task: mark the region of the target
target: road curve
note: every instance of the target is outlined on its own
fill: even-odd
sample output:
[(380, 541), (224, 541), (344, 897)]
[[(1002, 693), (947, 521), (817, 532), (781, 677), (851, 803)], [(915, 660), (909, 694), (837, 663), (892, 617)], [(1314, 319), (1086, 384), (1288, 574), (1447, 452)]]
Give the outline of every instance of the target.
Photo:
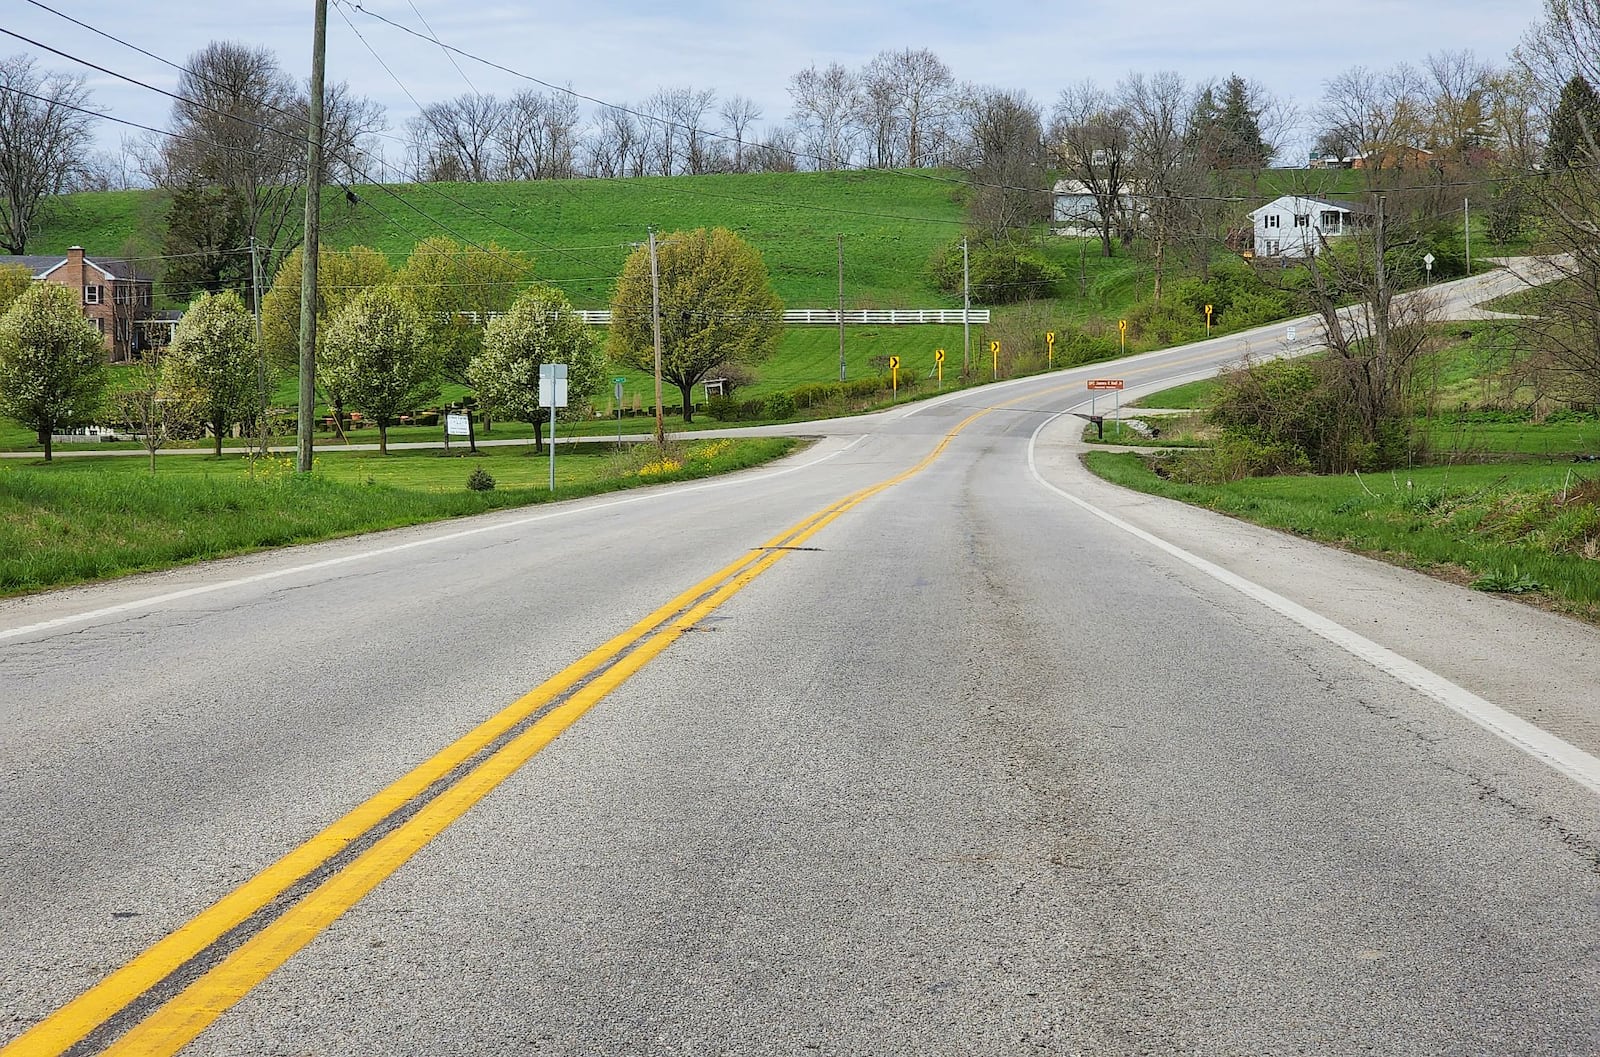
[[(1600, 800), (1581, 770), (1600, 750), (1595, 630), (1094, 480), (1081, 471), (1076, 435), (1091, 373), (1154, 388), (1283, 341), (1280, 328), (979, 390), (821, 427), (818, 442), (778, 466), (719, 480), (351, 539), (0, 604), (0, 1053), (444, 1054), (1589, 1053), (1600, 1050)], [(1566, 771), (1451, 701), (1493, 705), (1574, 753)]]

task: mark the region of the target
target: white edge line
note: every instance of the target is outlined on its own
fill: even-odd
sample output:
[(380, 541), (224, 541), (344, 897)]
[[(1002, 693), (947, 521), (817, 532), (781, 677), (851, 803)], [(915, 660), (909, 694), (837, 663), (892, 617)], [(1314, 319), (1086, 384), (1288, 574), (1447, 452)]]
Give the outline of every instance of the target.
[(569, 506), (535, 515), (509, 520), (379, 548), (209, 584), (205, 584), (0, 631), (0, 641), (32, 635), (68, 626), (147, 609), (197, 596), (325, 569), (488, 533), (504, 531), (574, 514), (615, 508), (664, 497), (765, 480), (808, 469), (843, 454), (864, 440), (864, 436), (851, 441), (835, 451), (805, 463), (761, 474), (724, 479), (676, 488), (670, 486), (645, 494), (594, 504)]
[(1408, 659), (1280, 595), (1131, 524), (1050, 483), (1038, 470), (1035, 457), (1037, 439), (1046, 426), (1067, 413), (1062, 412), (1039, 424), (1028, 444), (1028, 467), (1037, 482), (1079, 508), (1128, 533), (1273, 610), (1417, 690), (1574, 781), (1592, 793), (1600, 794), (1600, 759)]

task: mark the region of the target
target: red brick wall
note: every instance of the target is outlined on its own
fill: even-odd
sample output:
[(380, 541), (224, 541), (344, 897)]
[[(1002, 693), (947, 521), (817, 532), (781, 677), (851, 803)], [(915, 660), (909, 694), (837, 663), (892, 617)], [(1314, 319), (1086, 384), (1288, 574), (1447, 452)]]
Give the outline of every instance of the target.
[(149, 282), (126, 279), (109, 279), (97, 268), (87, 263), (82, 247), (71, 247), (66, 262), (46, 275), (46, 281), (60, 284), (76, 291), (82, 304), (85, 317), (100, 328), (108, 356), (114, 363), (132, 359), (134, 321), (148, 314)]

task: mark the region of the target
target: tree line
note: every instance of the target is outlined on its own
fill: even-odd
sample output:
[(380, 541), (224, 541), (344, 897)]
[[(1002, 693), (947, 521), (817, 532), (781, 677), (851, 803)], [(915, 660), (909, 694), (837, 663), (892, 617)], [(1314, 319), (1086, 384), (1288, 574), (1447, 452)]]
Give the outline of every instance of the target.
[[(484, 414), (531, 423), (537, 428), (550, 413), (538, 404), (539, 367), (547, 362), (567, 364), (570, 415), (583, 416), (614, 363), (649, 370), (654, 367), (656, 326), (662, 334), (661, 377), (680, 391), (684, 421), (692, 421), (694, 387), (707, 377), (746, 378), (743, 367), (772, 353), (784, 312), (759, 253), (729, 230), (698, 229), (666, 235), (651, 252), (642, 246), (627, 259), (615, 293), (608, 337), (602, 342), (557, 287), (537, 281), (530, 257), (500, 247), (463, 246), (443, 237), (422, 241), (399, 268), (370, 247), (319, 248), (317, 390), (340, 429), (353, 411), (378, 427), (380, 452), (387, 452), (388, 429), (438, 400), (443, 382), (467, 387)], [(154, 471), (156, 451), (172, 438), (210, 433), (218, 457), (229, 429), (268, 436), (267, 383), (297, 370), (303, 248), (288, 253), (261, 305), (261, 341), (253, 314), (235, 290), (201, 293), (183, 313), (170, 346), (148, 349), (120, 385), (110, 388), (101, 335), (82, 314), (77, 291), (59, 284), (33, 282), (27, 269), (0, 265), (0, 412), (35, 431), (47, 461), (58, 430), (109, 421), (131, 428), (146, 444)], [(660, 319), (654, 317), (658, 284)]]
[[(1592, 78), (1594, 62), (1570, 33), (1565, 44), (1553, 28), (1579, 6), (1548, 0), (1546, 17), (1501, 66), (1462, 52), (1436, 52), (1422, 63), (1375, 70), (1357, 66), (1329, 78), (1319, 106), (1304, 116), (1260, 85), (1234, 75), (1188, 85), (1172, 73), (1132, 73), (1116, 86), (1070, 85), (1049, 107), (1019, 92), (959, 80), (945, 62), (925, 47), (883, 51), (858, 68), (816, 63), (788, 77), (789, 112), (769, 116), (749, 97), (694, 85), (664, 86), (643, 100), (584, 107), (569, 90), (526, 90), (508, 97), (474, 92), (423, 105), (391, 140), (385, 110), (342, 83), (330, 89), (328, 104), (330, 178), (348, 185), (374, 181), (492, 181), (881, 167), (949, 167), (981, 175), (980, 186), (1026, 187), (1033, 195), (988, 195), (983, 222), (1042, 218), (1046, 165), (1083, 184), (1103, 203), (1102, 239), (1109, 244), (1137, 220), (1114, 201), (1124, 179), (1152, 198), (1192, 192), (1193, 174), (1167, 175), (1178, 161), (1198, 161), (1200, 170), (1253, 170), (1284, 157), (1308, 127), (1320, 154), (1375, 159), (1372, 180), (1405, 148), (1425, 148), (1450, 165), (1496, 164), (1523, 171), (1538, 160), (1561, 87), (1549, 74), (1553, 68)], [(187, 58), (165, 135), (126, 140), (116, 157), (92, 152), (92, 99), (83, 77), (44, 71), (26, 54), (0, 60), (0, 233), (9, 252), (24, 253), (42, 201), (61, 191), (150, 184), (170, 193), (177, 234), (170, 249), (187, 255), (177, 279), (220, 289), (247, 266), (206, 255), (254, 239), (272, 254), (293, 243), (304, 151), (305, 93), (267, 48), (217, 40)], [(996, 159), (996, 135), (1042, 164)]]

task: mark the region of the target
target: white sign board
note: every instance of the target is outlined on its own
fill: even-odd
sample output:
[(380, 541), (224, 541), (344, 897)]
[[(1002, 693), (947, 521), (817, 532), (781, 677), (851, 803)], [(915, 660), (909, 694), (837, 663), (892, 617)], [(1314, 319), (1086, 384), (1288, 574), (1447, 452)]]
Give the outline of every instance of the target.
[(560, 408), (568, 406), (567, 373), (567, 364), (541, 364), (539, 382), (539, 406), (546, 408)]
[(446, 430), (448, 436), (470, 436), (471, 434), (468, 416), (465, 414), (451, 413), (447, 415)]
[(1286, 340), (1291, 343), (1295, 342), (1297, 338), (1297, 331), (1295, 326), (1288, 326), (1286, 333)]

